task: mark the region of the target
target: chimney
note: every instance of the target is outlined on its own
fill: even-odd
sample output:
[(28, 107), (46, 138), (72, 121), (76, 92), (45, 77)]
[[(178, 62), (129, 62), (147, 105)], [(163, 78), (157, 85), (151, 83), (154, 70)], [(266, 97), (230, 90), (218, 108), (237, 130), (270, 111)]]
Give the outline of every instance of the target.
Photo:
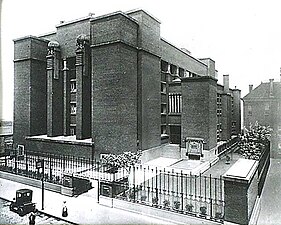
[(273, 95), (273, 83), (274, 79), (269, 79), (270, 85), (270, 91), (269, 89), (270, 93), (269, 94), (271, 98)]
[(224, 92), (229, 93), (229, 75), (227, 74), (228, 75), (223, 75), (223, 80)]
[(251, 83), (249, 86), (249, 92), (250, 94), (253, 89), (253, 85)]

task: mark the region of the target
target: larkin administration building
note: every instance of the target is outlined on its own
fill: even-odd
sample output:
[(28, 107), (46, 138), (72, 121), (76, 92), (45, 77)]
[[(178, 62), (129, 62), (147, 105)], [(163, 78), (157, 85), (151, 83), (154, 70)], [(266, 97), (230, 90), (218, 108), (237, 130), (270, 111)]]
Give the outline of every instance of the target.
[(204, 149), (209, 150), (215, 147), (219, 141), (230, 139), (232, 135), (237, 135), (241, 131), (240, 108), (240, 90), (229, 88), (229, 76), (224, 74), (223, 85), (217, 84), (217, 72), (214, 61), (210, 58), (198, 59), (192, 56), (187, 50), (176, 47), (160, 36), (160, 21), (141, 9), (128, 12), (117, 12), (97, 17), (90, 16), (68, 22), (63, 22), (56, 26), (56, 31), (40, 36), (28, 36), (14, 40), (14, 67), (15, 71), (14, 110), (14, 146), (22, 145), (28, 150), (98, 158), (100, 154), (113, 153), (121, 153), (127, 151), (145, 150), (170, 144), (179, 144), (184, 149), (186, 137), (202, 138), (204, 142)]

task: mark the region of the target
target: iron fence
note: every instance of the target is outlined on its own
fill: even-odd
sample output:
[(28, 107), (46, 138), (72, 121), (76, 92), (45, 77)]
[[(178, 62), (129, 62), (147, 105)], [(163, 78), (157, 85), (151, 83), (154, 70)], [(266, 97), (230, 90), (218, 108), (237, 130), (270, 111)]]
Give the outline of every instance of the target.
[(36, 168), (36, 163), (41, 160), (44, 160), (44, 180), (48, 182), (59, 184), (63, 185), (64, 174), (69, 174), (76, 175), (81, 177), (104, 180), (109, 182), (116, 181), (120, 180), (128, 176), (129, 171), (124, 168), (122, 169), (113, 169), (107, 165), (103, 164), (98, 161), (83, 157), (75, 157), (71, 155), (62, 155), (46, 153), (41, 153), (30, 151), (25, 151), (25, 154), (19, 155), (17, 150), (11, 149), (6, 149), (7, 154), (0, 158), (0, 170), (28, 177), (35, 179), (42, 179), (43, 176), (42, 171)]
[(124, 200), (147, 205), (184, 214), (187, 214), (221, 222), (223, 221), (224, 210), (223, 189), (223, 182), (222, 178), (214, 178), (210, 175), (208, 176), (185, 174), (182, 172), (176, 172), (173, 170), (159, 169), (156, 167), (145, 167), (141, 165), (133, 167), (127, 182), (114, 183), (116, 192), (112, 197)]
[(234, 147), (238, 144), (239, 138), (236, 136), (226, 142), (219, 146), (218, 145), (217, 152), (215, 152), (219, 155), (220, 155), (228, 151), (229, 150), (233, 150)]
[(111, 197), (155, 207), (165, 210), (171, 210), (175, 212), (191, 215), (220, 222), (222, 222), (224, 216), (223, 181), (221, 177), (217, 178), (210, 176), (187, 174), (182, 171), (169, 168), (159, 168), (151, 166), (140, 165), (136, 165), (129, 168), (123, 168), (115, 169), (90, 158), (76, 157), (69, 155), (60, 155), (27, 151), (22, 155), (18, 155), (10, 149), (11, 153), (1, 158), (0, 165), (0, 170), (25, 176), (36, 179), (42, 179), (43, 176), (42, 171), (36, 168), (36, 163), (41, 160), (44, 160), (44, 180), (48, 182), (64, 185), (64, 174), (70, 174), (87, 178), (98, 179), (102, 182), (110, 185), (112, 189)]

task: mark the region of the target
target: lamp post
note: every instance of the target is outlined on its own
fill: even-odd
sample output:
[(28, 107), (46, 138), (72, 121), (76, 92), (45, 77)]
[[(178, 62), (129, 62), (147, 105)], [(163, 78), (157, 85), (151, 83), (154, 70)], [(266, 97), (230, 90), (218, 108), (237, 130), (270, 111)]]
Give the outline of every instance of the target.
[(44, 159), (40, 159), (42, 160), (38, 160), (36, 163), (36, 168), (38, 169), (42, 168), (42, 179), (41, 177), (42, 183), (42, 210), (44, 210)]

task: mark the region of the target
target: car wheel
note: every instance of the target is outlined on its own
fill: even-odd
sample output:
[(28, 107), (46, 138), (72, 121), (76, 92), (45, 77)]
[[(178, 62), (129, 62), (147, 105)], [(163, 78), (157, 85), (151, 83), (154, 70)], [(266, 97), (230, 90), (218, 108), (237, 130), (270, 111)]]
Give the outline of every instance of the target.
[(18, 214), (21, 216), (25, 215), (24, 214), (23, 208), (19, 208), (18, 210)]

